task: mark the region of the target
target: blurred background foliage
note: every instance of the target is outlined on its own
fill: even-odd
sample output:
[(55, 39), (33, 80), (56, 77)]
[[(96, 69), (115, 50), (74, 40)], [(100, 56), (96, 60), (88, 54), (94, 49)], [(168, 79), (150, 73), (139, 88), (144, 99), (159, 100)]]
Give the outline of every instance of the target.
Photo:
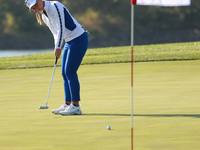
[[(198, 41), (200, 38), (200, 2), (197, 0), (192, 0), (192, 5), (189, 7), (173, 7), (139, 6), (135, 6), (135, 45), (160, 43), (181, 42)], [(124, 46), (126, 45), (130, 45), (131, 9), (130, 0), (108, 0), (104, 1), (100, 0), (58, 0), (61, 2), (67, 7), (73, 16), (84, 28), (90, 32), (89, 41), (90, 39), (90, 47)], [(36, 48), (40, 49), (47, 48), (53, 48), (54, 46), (53, 38), (50, 31), (44, 24), (41, 27), (36, 21), (34, 12), (29, 12), (29, 9), (24, 4), (24, 0), (0, 0), (0, 49), (31, 49)]]

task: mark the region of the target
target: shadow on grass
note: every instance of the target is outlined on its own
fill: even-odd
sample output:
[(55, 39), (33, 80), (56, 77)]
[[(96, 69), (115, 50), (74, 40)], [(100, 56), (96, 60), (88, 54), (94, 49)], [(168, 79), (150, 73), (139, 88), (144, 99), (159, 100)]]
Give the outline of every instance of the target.
[[(135, 114), (132, 116), (137, 117), (189, 117), (200, 118), (200, 114)], [(112, 114), (96, 113), (86, 113), (82, 115), (91, 116), (123, 116), (128, 117), (126, 116), (130, 117), (132, 115), (128, 114)]]
[(111, 114), (97, 113), (85, 113), (81, 115), (90, 116), (132, 116), (129, 114)]

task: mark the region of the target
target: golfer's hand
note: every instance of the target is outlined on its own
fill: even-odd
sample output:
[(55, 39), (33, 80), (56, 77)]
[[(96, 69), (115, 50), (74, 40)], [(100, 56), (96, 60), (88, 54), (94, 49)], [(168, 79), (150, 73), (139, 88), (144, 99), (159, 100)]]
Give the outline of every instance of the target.
[(55, 49), (54, 52), (56, 58), (59, 58), (61, 54), (61, 49)]

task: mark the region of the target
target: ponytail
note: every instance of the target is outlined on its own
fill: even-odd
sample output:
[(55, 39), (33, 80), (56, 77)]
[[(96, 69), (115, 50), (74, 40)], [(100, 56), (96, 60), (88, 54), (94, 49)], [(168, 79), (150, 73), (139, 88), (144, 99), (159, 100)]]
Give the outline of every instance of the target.
[(41, 26), (42, 24), (41, 18), (38, 12), (36, 10), (35, 13), (37, 21)]

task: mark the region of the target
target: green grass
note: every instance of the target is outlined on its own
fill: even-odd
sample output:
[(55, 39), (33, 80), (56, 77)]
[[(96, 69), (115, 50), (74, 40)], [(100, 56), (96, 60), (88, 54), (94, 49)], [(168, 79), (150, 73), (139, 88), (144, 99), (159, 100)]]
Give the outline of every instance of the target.
[[(17, 150), (38, 150), (42, 149), (49, 150), (57, 149), (62, 150), (66, 149), (75, 150), (79, 149), (84, 150), (115, 150), (130, 149), (130, 64), (126, 63), (119, 63), (115, 64), (108, 64), (86, 65), (81, 66), (79, 70), (79, 75), (81, 86), (82, 108), (83, 116), (68, 116), (52, 115), (51, 110), (60, 106), (64, 101), (63, 87), (60, 67), (57, 68), (55, 74), (49, 101), (49, 110), (38, 110), (39, 106), (44, 105), (45, 103), (53, 68), (16, 69), (8, 70), (0, 70), (0, 129), (0, 146), (2, 150), (12, 149)], [(200, 74), (200, 60), (194, 61), (181, 61), (155, 62), (135, 63), (134, 68), (134, 146), (135, 150), (186, 150), (190, 149), (195, 150), (199, 150), (200, 110), (199, 108), (200, 104), (199, 98), (200, 82), (199, 78)], [(109, 132), (106, 128), (107, 124), (113, 128)]]
[[(119, 63), (122, 62), (130, 62), (130, 47), (121, 47), (117, 48), (95, 49), (89, 49), (86, 56), (82, 64), (94, 64), (92, 65), (82, 65), (78, 71), (81, 87), (81, 104), (83, 115), (79, 116), (67, 116), (53, 115), (50, 110), (60, 107), (64, 100), (63, 83), (61, 73), (61, 69), (59, 65), (56, 69), (49, 99), (49, 110), (40, 110), (38, 106), (45, 105), (50, 83), (53, 67), (54, 58), (52, 53), (47, 53), (17, 57), (1, 58), (0, 69), (0, 138), (0, 150), (52, 150), (56, 149), (61, 150), (67, 149), (72, 150), (125, 150), (130, 149), (131, 145), (130, 136), (131, 127), (130, 109), (131, 100), (130, 75), (130, 63)], [(181, 44), (169, 44), (161, 45), (135, 46), (135, 61), (138, 61), (134, 65), (134, 150), (199, 150), (200, 131), (200, 103), (199, 99), (200, 95), (200, 64), (198, 46), (200, 43), (185, 43)], [(110, 131), (106, 128), (109, 124), (112, 128)], [(179, 60), (192, 60), (190, 61), (177, 61)], [(16, 69), (18, 68), (30, 68), (28, 69)], [(176, 61), (166, 61), (168, 60), (178, 60)]]
[[(191, 42), (189, 43), (185, 43), (165, 44), (157, 45), (135, 46), (134, 49), (134, 61), (137, 62), (160, 61), (184, 60), (196, 60), (200, 59), (200, 42)], [(131, 50), (130, 46), (125, 46), (127, 47), (113, 47), (107, 48), (89, 49), (86, 54), (86, 55), (83, 60), (82, 64), (96, 64), (119, 63), (126, 63), (131, 61)], [(51, 53), (45, 53), (16, 57), (0, 58), (0, 69), (25, 68), (36, 68), (53, 66), (54, 62), (54, 56), (53, 52), (49, 52)], [(59, 59), (58, 65), (60, 65), (60, 61)]]

